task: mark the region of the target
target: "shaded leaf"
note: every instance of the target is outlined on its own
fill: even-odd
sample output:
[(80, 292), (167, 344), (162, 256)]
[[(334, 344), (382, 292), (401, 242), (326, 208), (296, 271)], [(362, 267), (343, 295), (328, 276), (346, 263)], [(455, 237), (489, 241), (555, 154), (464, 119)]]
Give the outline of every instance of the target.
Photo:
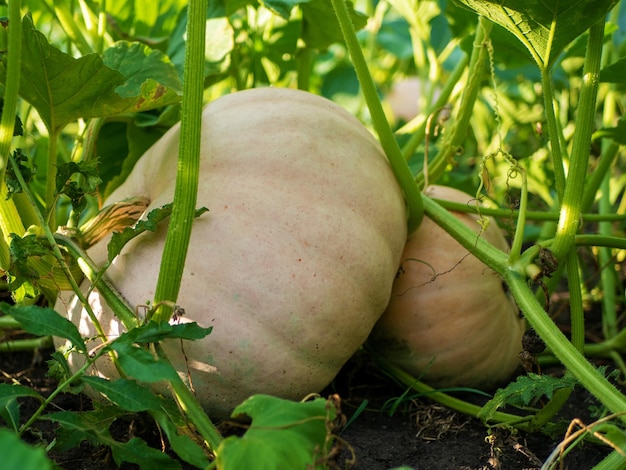
[(121, 367), (126, 375), (142, 382), (152, 383), (171, 380), (178, 380), (177, 373), (171, 365), (154, 357), (152, 353), (146, 349), (135, 345), (128, 341), (122, 334), (118, 339), (111, 343), (110, 347), (119, 353), (118, 359)]
[(189, 0), (126, 0), (128, 1), (107, 2), (106, 7), (106, 14), (115, 20), (115, 27), (122, 32), (124, 37), (131, 37), (158, 42), (168, 39), (178, 20), (181, 11), (187, 4)]
[(196, 322), (188, 323), (183, 323), (172, 325), (166, 322), (161, 323), (153, 321), (149, 321), (148, 323), (139, 327), (133, 329), (124, 334), (124, 341), (136, 343), (148, 343), (157, 342), (169, 338), (193, 340), (201, 339), (209, 335), (213, 327), (202, 328)]
[(104, 406), (94, 403), (97, 408), (94, 410), (83, 412), (75, 412), (65, 411), (50, 413), (43, 416), (40, 418), (58, 423), (61, 426), (57, 429), (56, 436), (55, 448), (60, 451), (65, 451), (77, 447), (81, 442), (85, 441), (97, 446), (100, 445), (112, 445), (116, 444), (109, 431), (110, 425), (121, 415), (120, 411), (117, 407), (109, 406)]
[(111, 401), (126, 411), (135, 412), (139, 412), (160, 409), (160, 400), (145, 387), (140, 385), (134, 381), (126, 379), (120, 379), (112, 381), (98, 377), (92, 376), (84, 376), (82, 379), (86, 384), (104, 395)]
[[(108, 253), (108, 261), (111, 262), (121, 251), (126, 244), (131, 240), (146, 231), (156, 231), (158, 223), (170, 216), (172, 207), (172, 204), (168, 204), (159, 208), (153, 209), (148, 213), (147, 218), (139, 221), (132, 227), (127, 227), (121, 232), (114, 233), (107, 247)], [(209, 209), (204, 208), (196, 209), (195, 217), (198, 217)]]
[(4, 407), (8, 402), (14, 399), (22, 397), (28, 397), (35, 398), (41, 401), (45, 400), (38, 392), (28, 387), (22, 385), (16, 384), (10, 384), (0, 383), (0, 407)]
[(539, 375), (531, 373), (523, 376), (519, 376), (515, 381), (510, 383), (504, 388), (500, 389), (494, 394), (493, 398), (486, 403), (480, 412), (478, 417), (486, 421), (492, 418), (495, 412), (500, 408), (506, 405), (511, 405), (517, 407), (527, 406), (539, 399), (543, 397), (551, 398), (556, 390), (566, 388), (572, 388), (578, 383), (577, 379), (573, 377), (564, 377), (560, 378), (546, 375)]
[(48, 458), (43, 448), (38, 448), (30, 446), (20, 439), (18, 435), (8, 430), (0, 428), (0, 454), (2, 457), (2, 466), (3, 470), (46, 470), (54, 468), (51, 462)]
[(614, 127), (604, 127), (600, 129), (593, 133), (592, 138), (594, 140), (598, 140), (604, 138), (612, 139), (614, 141), (618, 144), (622, 145), (626, 145), (626, 119), (623, 115), (617, 122), (617, 125)]
[(193, 431), (189, 429), (187, 421), (177, 411), (167, 414), (158, 410), (151, 414), (165, 433), (172, 448), (177, 455), (186, 462), (198, 468), (207, 468), (210, 462), (208, 457), (201, 446), (196, 443), (190, 436)]
[(77, 328), (73, 323), (50, 308), (45, 308), (33, 305), (29, 306), (18, 306), (12, 305), (2, 302), (0, 306), (1, 311), (14, 317), (28, 333), (41, 336), (53, 336), (68, 339), (76, 349), (82, 352), (86, 352), (86, 348), (83, 340)]
[(112, 451), (113, 457), (118, 466), (125, 462), (137, 464), (141, 469), (152, 470), (156, 469), (171, 470), (177, 470), (181, 468), (180, 463), (173, 460), (169, 456), (154, 448), (149, 447), (146, 442), (139, 438), (134, 438), (125, 443), (116, 445), (111, 447)]
[(0, 384), (0, 417), (5, 421), (6, 425), (16, 431), (18, 430), (20, 423), (20, 408), (16, 398), (29, 397), (34, 398), (42, 402), (44, 399), (39, 393), (32, 389), (18, 384)]
[[(343, 36), (334, 12), (330, 2), (323, 0), (311, 0), (305, 3), (301, 3), (300, 7), (302, 11), (303, 24), (302, 31), (302, 38), (308, 47), (324, 50), (334, 43), (343, 43)], [(357, 31), (363, 28), (367, 22), (367, 16), (355, 10), (352, 2), (347, 1), (348, 12)]]
[(108, 253), (108, 261), (111, 262), (121, 251), (128, 242), (139, 235), (147, 231), (156, 231), (158, 223), (170, 216), (172, 208), (172, 204), (168, 204), (158, 208), (154, 209), (149, 212), (146, 219), (138, 221), (133, 227), (127, 227), (121, 232), (117, 232), (113, 233), (112, 237), (107, 247)]
[(622, 84), (626, 83), (626, 58), (620, 58), (614, 63), (603, 68), (600, 73), (600, 81), (602, 82), (617, 83)]
[(549, 68), (568, 44), (575, 39), (601, 18), (616, 4), (618, 0), (529, 0), (525, 1), (513, 0), (457, 0), (479, 14), (504, 27), (516, 36), (528, 49), (540, 68)]

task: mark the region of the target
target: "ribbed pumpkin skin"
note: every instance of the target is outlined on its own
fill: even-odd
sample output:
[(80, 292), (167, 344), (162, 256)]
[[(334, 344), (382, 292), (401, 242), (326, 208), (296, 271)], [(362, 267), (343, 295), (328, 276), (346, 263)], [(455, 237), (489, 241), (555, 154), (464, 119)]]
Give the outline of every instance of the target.
[[(184, 380), (189, 370), (198, 399), (213, 416), (223, 416), (252, 393), (266, 393), (297, 400), (326, 386), (367, 337), (386, 306), (406, 237), (406, 213), (404, 199), (381, 148), (359, 121), (337, 105), (318, 96), (296, 90), (267, 88), (243, 91), (222, 97), (206, 107), (203, 116), (200, 186), (197, 205), (210, 210), (195, 221), (178, 303), (186, 311), (183, 321), (195, 321), (204, 327), (213, 326), (213, 332), (202, 341), (184, 343), (184, 357), (179, 341), (165, 341), (165, 347)], [(143, 234), (128, 245), (107, 271), (107, 276), (132, 306), (153, 300), (166, 228), (164, 223), (156, 233)], [(179, 126), (174, 127), (142, 157), (125, 183), (111, 194), (106, 204), (140, 194), (152, 200), (148, 211), (173, 201)], [(60, 299), (56, 309), (66, 312), (86, 337), (95, 334), (85, 312), (75, 300)], [(106, 330), (114, 335), (123, 329), (96, 292), (89, 298)], [(92, 372), (114, 377), (110, 363), (103, 359)], [(105, 241), (89, 251), (97, 262), (105, 260)]]
[[(385, 312), (373, 330), (370, 341), (373, 347), (389, 361), (434, 387), (462, 386), (489, 389), (510, 377), (519, 365), (518, 353), (522, 350), (521, 340), (525, 327), (516, 307), (503, 288), (501, 279), (426, 216), (420, 227), (408, 240), (402, 258), (401, 268), (394, 283), (390, 302)], [(472, 202), (472, 197), (453, 188), (438, 186), (429, 186), (426, 194), (432, 197), (462, 203)], [(482, 237), (500, 249), (508, 252), (508, 244), (493, 219)], [(455, 213), (458, 218), (479, 234), (480, 228), (475, 215)]]

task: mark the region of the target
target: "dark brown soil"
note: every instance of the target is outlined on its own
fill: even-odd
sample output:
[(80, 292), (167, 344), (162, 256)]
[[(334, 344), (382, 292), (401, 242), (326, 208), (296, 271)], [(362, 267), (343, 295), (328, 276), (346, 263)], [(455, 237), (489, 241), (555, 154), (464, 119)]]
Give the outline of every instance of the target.
[[(479, 421), (452, 411), (423, 398), (405, 397), (394, 413), (390, 413), (390, 405), (395, 398), (402, 396), (404, 390), (379, 372), (365, 359), (350, 361), (325, 394), (338, 393), (342, 398), (342, 410), (348, 419), (356, 416), (339, 435), (344, 448), (339, 455), (337, 467), (361, 470), (384, 470), (404, 466), (419, 470), (483, 470), (498, 469), (507, 470), (538, 469), (559, 442), (559, 436), (552, 439), (540, 434), (527, 435), (504, 429), (488, 429)], [(49, 350), (38, 353), (6, 353), (0, 355), (0, 381), (7, 383), (18, 382), (34, 388), (45, 395), (54, 389), (56, 384), (46, 375)], [(75, 470), (88, 469), (92, 470), (117, 468), (106, 448), (98, 448), (85, 443), (68, 452), (50, 454), (62, 469)], [(156, 428), (147, 417), (139, 416), (116, 422), (112, 430), (114, 438), (123, 442), (133, 436), (141, 437), (154, 447), (160, 448), (163, 444)], [(585, 443), (566, 456), (564, 468), (580, 470), (590, 469), (607, 455), (610, 449), (590, 443)], [(567, 424), (575, 416), (589, 423), (588, 410), (592, 403), (583, 391), (579, 390), (572, 397), (563, 412), (564, 432)], [(85, 410), (91, 407), (90, 401), (82, 395), (62, 394), (54, 401), (53, 410)], [(45, 421), (39, 421), (25, 438), (33, 442), (51, 442), (54, 437), (54, 426)], [(27, 416), (36, 408), (36, 403), (25, 400), (21, 402), (23, 416)], [(365, 411), (356, 412), (366, 399)], [(134, 469), (132, 464), (121, 468)], [(183, 463), (182, 469), (192, 468)]]

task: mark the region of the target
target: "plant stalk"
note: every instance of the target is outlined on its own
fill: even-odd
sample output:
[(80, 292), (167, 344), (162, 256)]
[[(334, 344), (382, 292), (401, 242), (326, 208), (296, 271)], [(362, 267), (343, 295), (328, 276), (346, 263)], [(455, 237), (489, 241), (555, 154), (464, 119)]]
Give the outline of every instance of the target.
[(428, 163), (429, 167), (429, 173), (432, 177), (419, 173), (416, 179), (419, 187), (423, 187), (426, 179), (434, 182), (444, 171), (450, 160), (463, 145), (464, 141), (467, 137), (467, 132), (469, 128), (475, 102), (483, 81), (486, 61), (488, 52), (487, 44), (493, 23), (480, 15), (474, 39), (473, 47), (468, 66), (469, 74), (464, 89), (459, 107), (459, 112), (453, 124), (447, 131), (446, 137), (433, 161)]
[(187, 40), (185, 64), (184, 88), (181, 107), (181, 124), (179, 153), (173, 205), (159, 272), (154, 302), (158, 306), (153, 319), (158, 322), (169, 321), (173, 308), (167, 302), (176, 303), (179, 292), (195, 214), (200, 169), (201, 127), (203, 100), (206, 16), (208, 0), (190, 0), (188, 9)]
[(570, 161), (570, 166), (563, 195), (559, 220), (552, 250), (557, 260), (563, 260), (574, 244), (574, 238), (580, 225), (580, 216), (582, 207), (583, 189), (587, 174), (591, 141), (591, 137), (593, 130), (604, 34), (605, 19), (603, 18), (590, 27), (583, 74), (583, 82), (580, 94), (580, 99), (576, 119), (576, 124)]
[(346, 5), (345, 0), (331, 0), (338, 21), (349, 53), (371, 116), (373, 125), (378, 137), (406, 199), (408, 208), (408, 234), (413, 233), (419, 226), (423, 217), (423, 207), (420, 190), (415, 181), (410, 169), (394, 136), (391, 128), (385, 116), (373, 79), (371, 75)]

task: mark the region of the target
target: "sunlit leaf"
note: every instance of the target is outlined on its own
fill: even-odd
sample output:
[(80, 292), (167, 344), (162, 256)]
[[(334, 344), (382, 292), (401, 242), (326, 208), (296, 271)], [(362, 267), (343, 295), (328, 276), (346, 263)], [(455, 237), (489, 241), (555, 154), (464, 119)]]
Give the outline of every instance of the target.
[[(29, 79), (20, 81), (20, 95), (35, 107), (48, 128), (53, 131), (63, 128), (66, 124), (79, 118), (104, 117), (130, 111), (140, 111), (178, 102), (181, 88), (174, 68), (165, 55), (140, 44), (120, 42), (105, 52), (103, 58), (96, 54), (89, 54), (77, 59), (61, 51), (49, 43), (45, 36), (34, 28), (31, 16), (27, 15), (23, 18), (22, 76)], [(6, 76), (6, 64), (0, 62), (0, 80), (4, 81)]]
[(234, 410), (233, 417), (246, 415), (252, 418), (252, 423), (243, 437), (230, 437), (224, 440), (218, 449), (217, 467), (221, 469), (240, 468), (255, 468), (258, 462), (264, 462), (264, 469), (271, 470), (305, 468), (323, 468), (317, 461), (323, 461), (327, 435), (327, 423), (335, 418), (334, 409), (326, 400), (320, 398), (307, 402), (295, 402), (264, 395), (254, 395)]
[(525, 1), (513, 0), (456, 0), (507, 29), (517, 37), (528, 49), (540, 68), (549, 68), (568, 44), (589, 28), (594, 23), (606, 15), (609, 10), (616, 4), (618, 0), (529, 0)]

